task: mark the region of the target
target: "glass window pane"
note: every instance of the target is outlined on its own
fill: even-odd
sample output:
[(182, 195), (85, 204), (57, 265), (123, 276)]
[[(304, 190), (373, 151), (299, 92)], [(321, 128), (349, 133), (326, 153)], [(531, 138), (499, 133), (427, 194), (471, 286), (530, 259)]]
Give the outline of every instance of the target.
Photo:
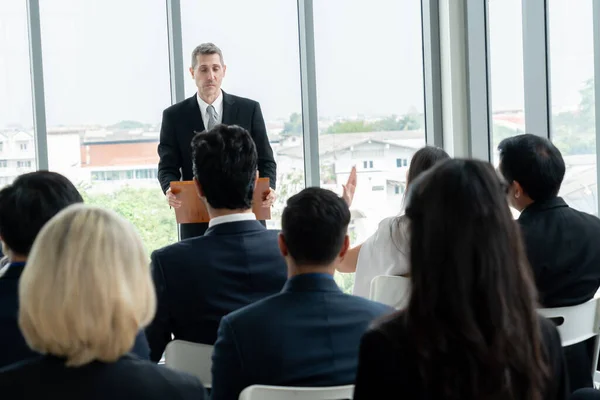
[(20, 174), (34, 170), (36, 166), (33, 125), (32, 104), (29, 58), (26, 6), (25, 0), (0, 2), (0, 129), (0, 155), (3, 159), (0, 163), (0, 188), (10, 183)]
[[(281, 213), (287, 199), (304, 188), (304, 163), (303, 158), (298, 28), (298, 16), (296, 1), (266, 0), (221, 0), (217, 1), (199, 0), (182, 0), (182, 29), (186, 96), (193, 96), (197, 89), (188, 69), (191, 65), (191, 53), (196, 46), (205, 42), (212, 42), (221, 48), (227, 69), (222, 88), (232, 94), (252, 99), (260, 103), (268, 134), (277, 164), (277, 190), (278, 198), (272, 210), (272, 220), (268, 222), (268, 228), (279, 228)], [(203, 18), (199, 24), (198, 16), (205, 15), (209, 8), (212, 15), (226, 15), (226, 24), (222, 18)]]
[(522, 12), (522, 0), (488, 0), (490, 63), (490, 83), (491, 89), (492, 123), (493, 160), (496, 165), (498, 161), (496, 149), (500, 141), (508, 137), (524, 133), (525, 129), (524, 102), (523, 51)]
[(170, 89), (165, 0), (41, 0), (40, 5), (50, 168), (69, 177), (82, 190), (86, 202), (111, 208), (130, 220), (138, 229), (149, 251), (177, 241), (177, 234), (174, 212), (168, 206), (156, 179), (149, 181), (132, 180), (134, 169), (156, 169), (158, 161), (157, 148), (162, 111), (170, 105)]
[(582, 0), (574, 2), (565, 0), (548, 0), (549, 28), (549, 44), (551, 68), (552, 136), (553, 141), (562, 152), (567, 168), (560, 194), (569, 205), (580, 210), (597, 215), (596, 134), (595, 130), (594, 63), (592, 0)]

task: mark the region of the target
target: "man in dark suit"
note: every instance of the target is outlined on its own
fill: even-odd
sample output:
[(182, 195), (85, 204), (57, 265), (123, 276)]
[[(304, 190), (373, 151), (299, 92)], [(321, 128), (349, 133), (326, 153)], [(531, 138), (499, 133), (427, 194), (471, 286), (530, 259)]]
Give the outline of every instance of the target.
[[(8, 258), (8, 263), (0, 268), (0, 368), (37, 355), (28, 347), (20, 331), (17, 320), (18, 314), (18, 291), (19, 281), (35, 238), (47, 221), (63, 209), (73, 204), (83, 202), (81, 195), (67, 178), (57, 173), (45, 171), (38, 171), (19, 176), (13, 183), (0, 190), (0, 237), (4, 251)], [(132, 351), (143, 358), (149, 358), (149, 351), (147, 342), (142, 332), (138, 338)]]
[(336, 265), (343, 258), (349, 247), (348, 227), (350, 214), (347, 204), (333, 192), (318, 188), (308, 188), (289, 199), (282, 216), (282, 230), (279, 236), (279, 247), (287, 262), (289, 279), (280, 293), (243, 308), (224, 317), (221, 322), (213, 356), (212, 380), (212, 400), (235, 400), (245, 387), (255, 384), (286, 386), (334, 386), (354, 383), (357, 366), (360, 338), (375, 318), (394, 311), (391, 307), (362, 298), (342, 293), (333, 278)]
[[(541, 305), (545, 307), (560, 307), (580, 304), (592, 298), (600, 286), (600, 247), (597, 242), (600, 237), (600, 220), (594, 216), (570, 208), (558, 194), (566, 170), (564, 161), (560, 152), (548, 139), (529, 134), (523, 134), (503, 140), (498, 146), (500, 157), (500, 171), (510, 185), (508, 197), (512, 206), (522, 213), (518, 219), (529, 262), (533, 271)], [(590, 374), (592, 360), (590, 352), (586, 349), (587, 343), (567, 347), (565, 352), (570, 378), (571, 390), (592, 385), (592, 378)]]
[(286, 280), (287, 274), (285, 262), (277, 246), (277, 231), (270, 231), (257, 221), (251, 209), (254, 187), (258, 178), (256, 144), (246, 130), (238, 126), (217, 125), (214, 129), (196, 135), (192, 142), (194, 180), (198, 194), (206, 206), (211, 219), (205, 235), (182, 241), (153, 252), (152, 257), (152, 271), (158, 298), (157, 314), (146, 332), (150, 344), (152, 360), (158, 361), (172, 337), (199, 343), (214, 344), (220, 319), (228, 313), (280, 291)]
[[(220, 89), (226, 70), (221, 50), (212, 43), (203, 43), (193, 50), (190, 72), (196, 83), (198, 90), (195, 95), (166, 109), (163, 114), (158, 151), (160, 159), (158, 167), (158, 179), (171, 207), (178, 208), (182, 204), (170, 190), (170, 181), (189, 180), (193, 178), (190, 142), (196, 133), (214, 128), (217, 124), (236, 125), (243, 127), (249, 132), (255, 143), (258, 156), (258, 169), (260, 176), (269, 178), (271, 190), (264, 194), (263, 207), (270, 207), (275, 199), (276, 175), (276, 165), (268, 138), (259, 102), (226, 93)], [(209, 225), (205, 224), (181, 224), (181, 239), (203, 235)]]

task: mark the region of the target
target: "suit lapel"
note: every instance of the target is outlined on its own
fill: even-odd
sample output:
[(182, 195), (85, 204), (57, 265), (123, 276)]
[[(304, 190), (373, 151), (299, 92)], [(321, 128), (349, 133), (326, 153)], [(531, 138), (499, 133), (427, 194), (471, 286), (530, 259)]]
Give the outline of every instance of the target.
[(193, 137), (195, 133), (204, 131), (205, 129), (203, 122), (202, 117), (196, 95), (195, 95), (188, 99), (189, 104), (188, 105), (189, 120), (191, 124), (192, 136)]
[(232, 125), (236, 124), (238, 111), (238, 108), (233, 97), (223, 91), (223, 112), (222, 123), (228, 125)]

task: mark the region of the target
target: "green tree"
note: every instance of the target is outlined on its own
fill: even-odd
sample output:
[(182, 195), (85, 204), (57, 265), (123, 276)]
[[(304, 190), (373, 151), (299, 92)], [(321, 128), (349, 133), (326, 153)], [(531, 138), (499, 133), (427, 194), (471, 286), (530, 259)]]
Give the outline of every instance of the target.
[(106, 127), (110, 130), (125, 130), (142, 129), (146, 129), (150, 127), (152, 125), (148, 124), (145, 124), (141, 122), (130, 120), (123, 120), (121, 121), (108, 127)]
[(85, 203), (111, 209), (131, 222), (137, 229), (149, 254), (154, 250), (173, 243), (177, 241), (177, 228), (174, 211), (170, 209), (160, 188), (147, 188), (125, 187), (109, 192), (102, 192), (91, 186), (80, 186), (79, 189), (84, 199)]
[(340, 133), (349, 133), (368, 132), (372, 131), (371, 125), (363, 120), (351, 121), (346, 120), (344, 121), (336, 121), (335, 123), (328, 127), (325, 133), (333, 134)]
[(422, 124), (423, 116), (415, 112), (411, 112), (399, 118), (397, 115), (392, 115), (373, 122), (367, 122), (363, 120), (349, 120), (337, 121), (324, 132), (329, 134), (342, 133), (372, 132), (381, 131), (393, 131), (416, 130), (421, 128)]
[(291, 113), (289, 121), (284, 124), (284, 128), (281, 134), (294, 135), (300, 135), (302, 132), (302, 118), (300, 113)]

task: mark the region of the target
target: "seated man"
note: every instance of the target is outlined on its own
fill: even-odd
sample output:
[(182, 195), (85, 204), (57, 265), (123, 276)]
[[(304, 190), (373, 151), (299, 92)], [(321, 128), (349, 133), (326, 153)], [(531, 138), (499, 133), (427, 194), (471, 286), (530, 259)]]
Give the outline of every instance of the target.
[[(17, 321), (18, 313), (18, 289), (20, 277), (25, 267), (28, 255), (36, 237), (46, 222), (63, 209), (73, 204), (83, 202), (81, 195), (68, 179), (57, 173), (45, 171), (38, 171), (19, 176), (13, 183), (0, 190), (0, 237), (4, 251), (8, 259), (8, 264), (0, 268), (0, 368), (37, 355), (30, 350), (21, 334)], [(146, 359), (150, 356), (146, 338), (141, 334), (136, 342), (133, 352)]]
[(256, 148), (252, 138), (246, 130), (237, 126), (218, 125), (210, 131), (197, 134), (192, 141), (192, 151), (194, 180), (198, 194), (206, 206), (210, 217), (209, 227), (204, 236), (187, 239), (153, 252), (151, 258), (158, 303), (156, 317), (146, 330), (151, 352), (151, 360), (159, 361), (167, 344), (172, 338), (213, 345), (215, 341), (220, 320), (226, 314), (280, 291), (286, 280), (286, 267), (277, 245), (277, 231), (269, 231), (257, 220), (251, 210), (254, 188), (258, 177)]
[[(518, 220), (521, 230), (525, 247), (539, 293), (539, 299), (542, 307), (560, 307), (580, 304), (592, 298), (600, 285), (600, 247), (597, 242), (600, 237), (600, 218), (572, 209), (558, 195), (565, 173), (565, 163), (559, 150), (548, 139), (529, 134), (523, 134), (503, 140), (498, 146), (500, 158), (499, 170), (510, 185), (509, 200), (512, 206), (522, 213)], [(565, 353), (569, 371), (571, 390), (592, 385), (590, 370), (592, 359), (588, 357), (584, 346), (575, 345), (567, 348)]]
[(248, 306), (226, 316), (221, 321), (218, 338), (214, 349), (212, 375), (212, 400), (235, 400), (245, 387), (255, 384), (286, 386), (334, 386), (354, 383), (357, 366), (360, 339), (370, 323), (377, 317), (393, 312), (392, 308), (366, 299), (345, 294), (339, 289), (333, 278), (336, 266), (347, 252), (349, 245), (347, 230), (350, 220), (350, 212), (346, 203), (333, 192), (318, 188), (308, 188), (289, 199), (282, 217), (282, 231), (279, 237), (279, 247), (287, 262), (289, 279), (280, 293)]

